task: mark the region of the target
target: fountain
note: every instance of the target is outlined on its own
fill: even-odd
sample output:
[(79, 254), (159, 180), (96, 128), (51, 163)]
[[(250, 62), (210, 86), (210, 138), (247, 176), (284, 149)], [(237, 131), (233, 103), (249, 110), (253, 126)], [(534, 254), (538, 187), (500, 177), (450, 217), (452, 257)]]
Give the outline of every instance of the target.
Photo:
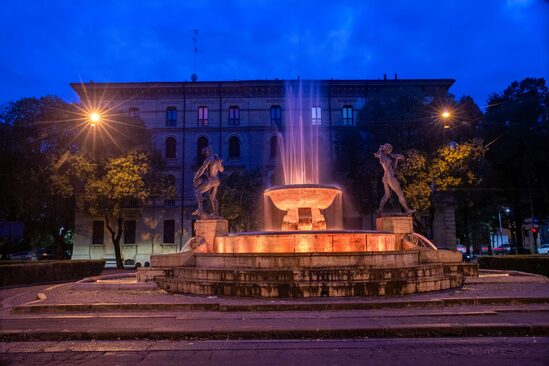
[[(477, 275), (477, 266), (461, 263), (461, 253), (453, 251), (440, 251), (424, 237), (413, 232), (411, 211), (406, 205), (393, 171), (401, 156), (381, 147), (376, 155), (385, 170), (384, 184), (396, 193), (406, 214), (384, 214), (376, 219), (376, 231), (360, 230), (339, 230), (329, 229), (323, 213), (342, 192), (337, 185), (320, 183), (322, 175), (319, 162), (320, 128), (304, 115), (303, 111), (310, 111), (320, 100), (314, 84), (298, 82), (287, 85), (284, 138), (280, 142), (280, 159), (285, 184), (269, 187), (264, 192), (264, 196), (272, 201), (274, 206), (285, 213), (278, 230), (240, 233), (228, 233), (227, 220), (199, 209), (200, 219), (195, 222), (196, 236), (190, 239), (180, 253), (151, 256), (151, 268), (139, 268), (138, 277), (141, 281), (153, 280), (168, 292), (189, 294), (268, 297), (355, 296), (405, 294), (446, 289), (461, 286), (466, 275)], [(220, 161), (210, 159), (200, 168), (195, 181), (203, 185), (209, 179), (206, 172), (214, 166), (212, 162), (217, 161), (215, 172), (224, 170)], [(198, 208), (202, 207), (204, 187), (196, 185)], [(215, 202), (216, 188), (210, 192), (210, 199)], [(386, 190), (381, 209), (391, 192)], [(308, 97), (304, 99), (304, 92), (308, 92)]]

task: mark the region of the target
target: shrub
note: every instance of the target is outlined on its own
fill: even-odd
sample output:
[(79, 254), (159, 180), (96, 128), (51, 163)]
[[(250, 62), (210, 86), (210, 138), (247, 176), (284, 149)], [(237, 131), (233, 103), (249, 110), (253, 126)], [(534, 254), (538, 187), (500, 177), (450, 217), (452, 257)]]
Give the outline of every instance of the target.
[(16, 285), (21, 284), (46, 283), (50, 282), (79, 280), (83, 278), (100, 274), (103, 270), (105, 261), (101, 260), (53, 260), (51, 261), (27, 262), (17, 262), (13, 263), (3, 262), (0, 265), (0, 286)]
[(537, 274), (549, 277), (549, 256), (543, 255), (509, 255), (505, 256), (482, 256), (478, 258), (478, 262), (481, 269), (513, 270)]

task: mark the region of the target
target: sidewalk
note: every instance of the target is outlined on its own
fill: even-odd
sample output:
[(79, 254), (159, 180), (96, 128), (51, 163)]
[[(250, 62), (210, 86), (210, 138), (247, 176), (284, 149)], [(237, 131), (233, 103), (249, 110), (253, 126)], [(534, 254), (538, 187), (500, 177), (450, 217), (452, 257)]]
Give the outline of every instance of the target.
[(11, 297), (2, 295), (5, 290), (0, 290), (2, 301), (0, 339), (5, 341), (26, 340), (131, 339), (265, 339), (386, 337), (483, 336), (549, 336), (549, 278), (518, 273), (484, 272), (482, 277), (469, 279), (462, 288), (439, 292), (405, 296), (346, 298), (274, 299), (225, 298), (171, 295), (157, 289), (110, 290), (105, 287), (82, 290), (73, 283), (35, 287)]

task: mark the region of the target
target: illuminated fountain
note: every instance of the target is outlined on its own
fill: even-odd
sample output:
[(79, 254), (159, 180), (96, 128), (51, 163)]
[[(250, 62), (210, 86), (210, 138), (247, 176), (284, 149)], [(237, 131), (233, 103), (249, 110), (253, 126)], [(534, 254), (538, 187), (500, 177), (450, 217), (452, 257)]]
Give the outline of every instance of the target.
[[(271, 200), (274, 206), (285, 213), (281, 225), (272, 231), (228, 233), (227, 220), (202, 214), (194, 227), (196, 234), (186, 244), (180, 253), (151, 256), (151, 268), (141, 268), (138, 273), (140, 280), (154, 280), (164, 289), (170, 292), (204, 295), (216, 295), (273, 297), (350, 296), (406, 294), (452, 288), (462, 285), (465, 275), (475, 275), (478, 267), (461, 263), (461, 252), (439, 251), (425, 238), (413, 233), (411, 213), (384, 215), (376, 219), (377, 230), (329, 230), (324, 213), (342, 193), (339, 186), (321, 183), (320, 154), (321, 128), (313, 120), (321, 110), (310, 112), (319, 101), (318, 90), (313, 83), (306, 83), (306, 89), (299, 81), (287, 85), (284, 135), (280, 142), (280, 155), (284, 184), (267, 188), (264, 193), (265, 198)], [(386, 173), (392, 171), (391, 155), (377, 155)], [(199, 172), (207, 171), (208, 166), (203, 165)], [(199, 176), (194, 181), (205, 183)], [(214, 156), (210, 161), (221, 161)], [(203, 198), (199, 192), (197, 199)]]

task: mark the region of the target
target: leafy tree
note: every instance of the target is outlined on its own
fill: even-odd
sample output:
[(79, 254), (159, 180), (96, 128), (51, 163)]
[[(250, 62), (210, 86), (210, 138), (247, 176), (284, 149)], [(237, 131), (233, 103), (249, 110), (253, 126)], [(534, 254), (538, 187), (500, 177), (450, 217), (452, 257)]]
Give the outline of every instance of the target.
[[(83, 192), (78, 197), (80, 207), (93, 216), (100, 216), (104, 218), (107, 229), (109, 231), (115, 252), (117, 268), (123, 268), (120, 246), (120, 241), (123, 233), (124, 209), (141, 207), (151, 199), (161, 195), (171, 199), (175, 194), (175, 188), (171, 186), (164, 186), (155, 182), (160, 181), (159, 172), (152, 164), (151, 159), (148, 153), (140, 150), (133, 150), (121, 156), (109, 158), (104, 166), (94, 166), (93, 174), (89, 174)], [(76, 165), (80, 167), (90, 165), (89, 161), (79, 160)]]
[(220, 212), (222, 216), (229, 220), (229, 230), (234, 232), (258, 230), (261, 226), (261, 215), (263, 204), (262, 200), (263, 182), (263, 171), (259, 169), (247, 171), (243, 170), (236, 171), (229, 175), (223, 178), (223, 182), (220, 188), (219, 196), (220, 202)]
[(483, 145), (481, 140), (472, 140), (460, 144), (454, 143), (442, 146), (433, 153), (429, 154), (415, 150), (410, 150), (405, 153), (406, 158), (397, 171), (397, 176), (402, 185), (404, 194), (410, 207), (419, 211), (429, 211), (431, 224), (433, 219), (433, 200), (436, 194), (446, 194), (451, 193), (455, 195), (459, 205), (466, 204), (462, 191), (477, 185), (482, 181), (481, 173), (485, 164), (484, 156), (486, 149)]
[[(546, 145), (549, 140), (549, 92), (544, 78), (527, 78), (520, 81), (513, 81), (503, 92), (491, 94), (485, 120), (481, 125), (480, 132), (490, 148), (487, 154), (487, 158), (492, 165), (491, 173), (486, 184), (496, 190), (493, 199), (494, 212), (498, 205), (509, 205), (516, 221), (516, 225), (519, 229), (525, 217), (537, 215), (542, 216), (549, 214), (549, 150)], [(519, 231), (515, 236), (520, 246), (522, 236)]]
[(474, 140), (460, 144), (451, 144), (442, 146), (434, 153), (430, 155), (415, 150), (407, 151), (406, 158), (397, 172), (399, 179), (403, 185), (403, 190), (408, 203), (413, 208), (417, 210), (425, 210), (431, 208), (430, 198), (432, 193), (438, 191), (450, 191), (456, 188), (470, 187), (479, 183), (481, 179), (479, 168), (486, 150), (481, 140)]
[[(1, 163), (2, 175), (8, 177), (0, 182), (0, 191), (2, 195), (0, 206), (0, 216), (5, 219), (25, 222), (27, 242), (42, 246), (50, 237), (55, 245), (57, 258), (63, 257), (66, 234), (73, 226), (73, 196), (57, 191), (51, 179), (52, 175), (58, 172), (67, 153), (74, 149), (74, 142), (77, 136), (76, 131), (72, 127), (76, 110), (74, 106), (66, 103), (56, 97), (49, 96), (40, 98), (27, 98), (7, 104), (0, 115), (1, 132), (7, 144), (2, 146)], [(40, 243), (36, 243), (36, 238), (42, 238)]]

